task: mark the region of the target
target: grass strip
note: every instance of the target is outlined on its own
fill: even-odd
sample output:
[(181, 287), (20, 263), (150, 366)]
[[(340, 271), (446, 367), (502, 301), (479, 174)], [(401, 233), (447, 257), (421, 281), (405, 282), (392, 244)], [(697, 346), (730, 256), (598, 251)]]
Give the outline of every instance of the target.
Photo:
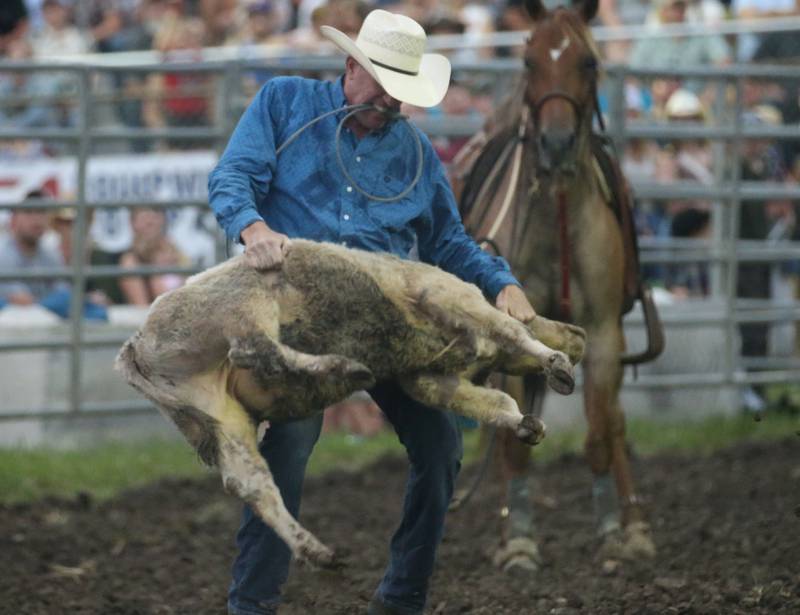
[[(183, 441), (157, 439), (137, 442), (111, 443), (79, 450), (31, 449), (18, 448), (0, 449), (0, 503), (32, 501), (45, 497), (72, 497), (80, 491), (100, 500), (112, 497), (120, 491), (168, 477), (200, 477), (212, 472), (203, 467), (190, 447)], [(633, 419), (628, 421), (627, 437), (639, 454), (648, 455), (666, 451), (683, 451), (695, 454), (707, 454), (745, 440), (777, 440), (797, 434), (800, 429), (800, 418), (772, 413), (759, 421), (743, 416), (733, 418), (711, 417), (694, 422), (664, 421)], [(321, 438), (309, 463), (309, 473), (316, 476), (332, 469), (356, 470), (387, 454), (400, 456), (405, 453), (390, 428), (373, 437), (363, 438), (341, 433), (326, 434)], [(582, 427), (565, 430), (551, 430), (543, 443), (533, 449), (537, 460), (547, 461), (565, 453), (581, 451), (585, 431)], [(483, 447), (478, 429), (464, 432), (465, 463), (473, 462), (481, 456)]]

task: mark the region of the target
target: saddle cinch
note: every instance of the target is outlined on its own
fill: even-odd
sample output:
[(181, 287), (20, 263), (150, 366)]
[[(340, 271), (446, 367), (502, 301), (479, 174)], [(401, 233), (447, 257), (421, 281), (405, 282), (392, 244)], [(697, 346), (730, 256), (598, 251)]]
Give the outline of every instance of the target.
[[(624, 365), (636, 365), (656, 359), (663, 351), (665, 344), (663, 326), (653, 299), (651, 287), (642, 280), (637, 236), (634, 219), (634, 202), (631, 188), (623, 174), (609, 137), (592, 132), (590, 143), (594, 168), (602, 193), (603, 199), (615, 215), (622, 232), (625, 259), (624, 274), (622, 316), (630, 312), (637, 300), (641, 301), (646, 326), (648, 343), (646, 349), (640, 353), (622, 356), (621, 361)], [(485, 131), (475, 135), (454, 160), (453, 167), (456, 171), (454, 183), (463, 181), (458, 210), (465, 219), (482, 195), (502, 193), (503, 184), (513, 180), (508, 177), (508, 166), (514, 155), (515, 147), (522, 147), (521, 135), (515, 135), (508, 128), (487, 139)]]

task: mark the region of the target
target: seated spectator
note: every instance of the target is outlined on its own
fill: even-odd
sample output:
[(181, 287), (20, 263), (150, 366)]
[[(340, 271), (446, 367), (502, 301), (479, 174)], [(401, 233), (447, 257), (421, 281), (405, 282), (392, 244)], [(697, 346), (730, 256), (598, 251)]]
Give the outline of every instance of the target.
[[(69, 123), (56, 103), (56, 99), (61, 85), (58, 79), (53, 79), (53, 74), (39, 71), (24, 72), (0, 72), (0, 125), (10, 128), (49, 128), (65, 126)], [(33, 58), (33, 49), (26, 38), (17, 38), (8, 44), (6, 59), (13, 61), (25, 61)]]
[[(58, 249), (65, 264), (70, 265), (74, 262), (75, 253), (73, 247), (73, 242), (77, 213), (76, 209), (67, 207), (56, 210), (51, 216), (51, 227), (56, 236)], [(86, 298), (90, 303), (100, 306), (107, 306), (113, 303), (115, 298), (118, 304), (122, 301), (116, 278), (111, 278), (107, 280), (91, 278), (86, 280)], [(91, 224), (94, 210), (90, 209), (88, 216), (86, 237), (84, 245), (84, 263), (93, 264), (95, 250), (94, 245), (89, 236), (88, 229)]]
[[(713, 152), (710, 141), (706, 139), (682, 139), (673, 141), (672, 145), (673, 153), (677, 167), (677, 178), (697, 181), (705, 185), (711, 185), (715, 182), (712, 171), (713, 157)], [(682, 122), (705, 123), (707, 119), (707, 113), (698, 96), (686, 89), (678, 89), (670, 96), (665, 107), (666, 119), (671, 122)]]
[(285, 33), (279, 38), (280, 43), (300, 52), (311, 53), (322, 53), (333, 49), (332, 44), (321, 35), (320, 27), (324, 25), (331, 25), (335, 27), (335, 19), (332, 15), (331, 4), (324, 2), (315, 2), (316, 6), (310, 12), (307, 20), (303, 19), (303, 10), (308, 8), (306, 2), (301, 2), (298, 15), (300, 21), (298, 27)]
[[(800, 14), (800, 5), (794, 0), (732, 0), (732, 12), (737, 19), (750, 19), (788, 17)], [(745, 34), (739, 37), (737, 55), (739, 61), (747, 62), (754, 59), (763, 60), (770, 55), (755, 58), (761, 45), (769, 40), (783, 42), (784, 39), (796, 49), (797, 36), (795, 32), (776, 33), (763, 35)]]
[[(632, 67), (653, 68), (674, 68), (695, 67), (699, 65), (725, 65), (731, 60), (731, 54), (725, 39), (718, 35), (706, 36), (656, 36), (640, 38), (634, 44), (631, 50), (629, 62)], [(684, 0), (659, 0), (656, 4), (656, 16), (653, 28), (657, 30), (661, 24), (666, 25), (686, 23), (688, 2)], [(682, 85), (698, 95), (706, 88), (703, 81), (692, 79)], [(663, 87), (654, 82), (653, 86), (654, 96)], [(666, 87), (667, 98), (677, 86)]]
[[(148, 98), (143, 107), (143, 116), (146, 126), (152, 128), (175, 127), (204, 127), (212, 125), (212, 79), (208, 74), (189, 72), (165, 72), (152, 75), (147, 82)], [(205, 34), (204, 23), (198, 18), (177, 17), (166, 20), (156, 36), (153, 47), (161, 52), (165, 62), (191, 62), (201, 58)], [(195, 139), (169, 138), (166, 142), (167, 149), (189, 149), (202, 147), (201, 142)]]
[[(0, 270), (22, 270), (34, 268), (54, 268), (63, 267), (64, 262), (58, 250), (48, 247), (42, 240), (48, 228), (49, 215), (45, 210), (25, 209), (13, 210), (10, 222), (8, 235), (0, 240)], [(63, 318), (69, 318), (71, 303), (71, 290), (68, 282), (56, 279), (33, 279), (22, 281), (0, 282), (0, 307), (10, 304), (23, 306), (39, 304)], [(84, 316), (88, 319), (107, 320), (106, 308), (87, 297), (84, 306)], [(39, 190), (28, 193), (26, 199), (40, 199), (50, 196)]]
[[(0, 239), (0, 269), (5, 270), (61, 267), (64, 263), (58, 251), (49, 248), (42, 243), (42, 239), (48, 229), (48, 214), (45, 210), (25, 209), (12, 210), (8, 235)], [(53, 279), (31, 279), (23, 281), (0, 281), (0, 303), (8, 303), (16, 305), (31, 305), (37, 303), (54, 291), (67, 288), (66, 284)], [(48, 197), (42, 191), (31, 191), (25, 199), (40, 199)]]
[(235, 45), (246, 48), (266, 44), (279, 32), (280, 24), (280, 15), (270, 0), (259, 0), (248, 5), (246, 11), (247, 18), (242, 27), (234, 32), (226, 39), (225, 44), (230, 45)]
[(4, 0), (0, 4), (0, 58), (6, 55), (8, 46), (13, 42), (25, 36), (29, 24), (28, 17), (28, 10), (24, 0)]
[(89, 44), (87, 38), (70, 22), (70, 11), (64, 0), (45, 0), (42, 5), (42, 13), (44, 24), (41, 30), (34, 36), (33, 45), (37, 57), (46, 57), (72, 55), (86, 53), (89, 49)]
[[(214, 47), (224, 45), (241, 27), (240, 6), (240, 0), (200, 0), (198, 11), (205, 25), (206, 37), (206, 45)], [(265, 0), (256, 0), (261, 4), (266, 4)]]
[[(707, 296), (709, 292), (709, 285), (708, 264), (704, 262), (698, 262), (670, 266), (667, 287), (673, 294), (680, 298), (699, 297)], [(673, 217), (671, 224), (671, 235), (676, 238), (697, 239), (708, 239), (711, 234), (711, 217), (708, 211), (690, 207), (680, 212)]]
[[(120, 267), (129, 268), (144, 266), (158, 266), (163, 267), (188, 266), (188, 260), (175, 246), (166, 235), (166, 217), (164, 211), (155, 209), (137, 208), (131, 212), (131, 225), (133, 232), (133, 244), (131, 250), (121, 256)], [(185, 281), (185, 276), (167, 273), (145, 276), (139, 275), (122, 277), (119, 283), (126, 303), (144, 306), (148, 305), (160, 295), (181, 286)]]

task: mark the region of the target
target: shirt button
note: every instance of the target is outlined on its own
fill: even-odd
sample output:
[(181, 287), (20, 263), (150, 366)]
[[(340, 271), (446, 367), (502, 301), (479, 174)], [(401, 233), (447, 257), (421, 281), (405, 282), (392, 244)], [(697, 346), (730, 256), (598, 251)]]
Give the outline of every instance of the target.
[(347, 221), (351, 218), (350, 217), (349, 214), (344, 214), (343, 217), (344, 220)]
[(347, 185), (346, 190), (348, 193), (352, 192), (353, 189), (352, 186), (348, 186)]
[(357, 156), (356, 158), (356, 162), (361, 162), (361, 160), (362, 160), (360, 156)]

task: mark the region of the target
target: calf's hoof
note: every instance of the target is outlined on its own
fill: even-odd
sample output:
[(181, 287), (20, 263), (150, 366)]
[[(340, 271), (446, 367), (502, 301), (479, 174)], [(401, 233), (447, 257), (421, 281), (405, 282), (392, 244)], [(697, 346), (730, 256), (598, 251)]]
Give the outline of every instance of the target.
[(346, 383), (345, 388), (349, 390), (356, 390), (370, 388), (375, 384), (375, 378), (371, 371), (365, 366), (357, 361), (338, 355), (326, 355), (321, 357), (314, 367), (314, 371), (319, 375), (324, 377), (333, 379), (340, 383)]
[(335, 552), (321, 543), (317, 542), (314, 544), (306, 544), (301, 546), (295, 554), (296, 557), (300, 563), (306, 564), (314, 568), (330, 570), (340, 569), (343, 565), (342, 561), (336, 556)]
[(575, 385), (573, 367), (566, 355), (560, 352), (556, 352), (549, 357), (548, 364), (545, 368), (548, 386), (559, 394), (566, 395), (573, 393)]
[(515, 430), (515, 435), (523, 442), (532, 446), (538, 444), (544, 438), (546, 431), (546, 425), (539, 419), (531, 415), (524, 415), (522, 419)]

